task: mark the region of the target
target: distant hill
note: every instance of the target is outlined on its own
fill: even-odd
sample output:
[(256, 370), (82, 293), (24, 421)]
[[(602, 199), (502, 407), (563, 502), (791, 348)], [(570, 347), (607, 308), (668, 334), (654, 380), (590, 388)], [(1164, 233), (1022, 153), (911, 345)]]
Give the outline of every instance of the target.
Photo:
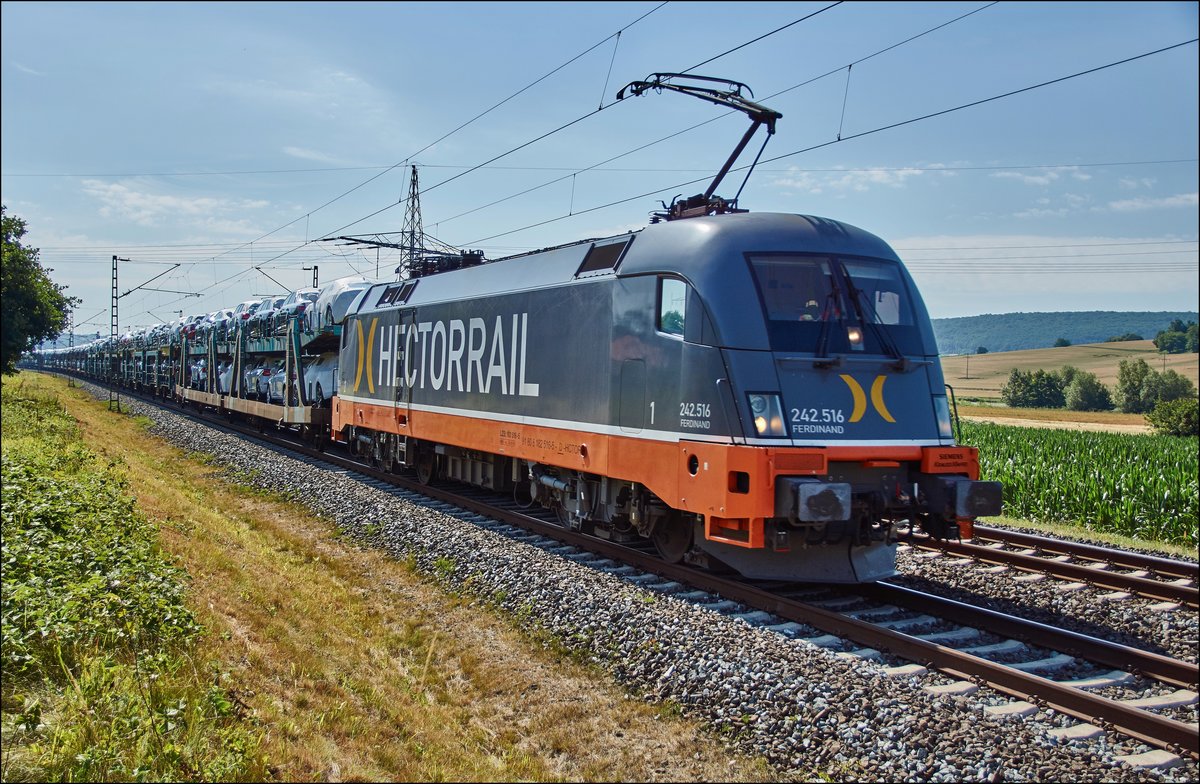
[(992, 314), (968, 317), (932, 319), (940, 354), (974, 353), (978, 347), (986, 347), (989, 352), (1012, 351), (1052, 347), (1058, 338), (1066, 338), (1072, 345), (1102, 342), (1113, 336), (1136, 332), (1146, 339), (1152, 339), (1175, 318), (1187, 322), (1200, 320), (1196, 312), (1131, 312), (1090, 311), (1086, 312), (1047, 312)]

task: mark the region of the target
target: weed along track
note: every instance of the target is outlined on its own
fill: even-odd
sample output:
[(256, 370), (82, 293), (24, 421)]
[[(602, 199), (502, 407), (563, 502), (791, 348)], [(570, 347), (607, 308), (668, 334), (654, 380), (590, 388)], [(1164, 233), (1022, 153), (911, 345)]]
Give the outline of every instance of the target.
[[(1141, 781), (1184, 781), (1196, 777), (1194, 683), (1184, 687), (1141, 674), (1093, 684), (1068, 701), (1046, 690), (1043, 681), (1083, 681), (1114, 672), (1116, 665), (1091, 663), (1081, 646), (1061, 655), (1043, 638), (1028, 643), (988, 631), (986, 620), (954, 621), (927, 607), (895, 614), (897, 599), (823, 592), (792, 585), (734, 582), (684, 569), (674, 572), (654, 556), (590, 538), (583, 542), (553, 521), (518, 521), (512, 506), (474, 495), (448, 497), (446, 488), (419, 486), (361, 465), (320, 466), (316, 454), (285, 453), (285, 445), (263, 446), (180, 417), (176, 412), (137, 403), (138, 411), (156, 420), (155, 431), (187, 449), (209, 453), (216, 464), (260, 488), (298, 498), (351, 537), (405, 559), (453, 591), (500, 608), (552, 646), (602, 667), (647, 701), (671, 705), (710, 723), (740, 749), (765, 756), (784, 775), (871, 779), (918, 778), (934, 780), (1072, 778)], [(1009, 671), (1002, 677), (936, 661), (926, 650), (951, 648), (950, 640), (968, 637), (972, 622), (979, 637), (961, 647), (997, 647), (1001, 654), (974, 666)], [(1166, 738), (1127, 720), (1123, 707), (1099, 714), (1088, 707), (1123, 700), (1158, 701), (1142, 724), (1169, 728)], [(1195, 613), (1182, 608), (1154, 616), (1171, 638), (1194, 635)], [(1021, 670), (1004, 664), (1053, 660), (1054, 674), (1034, 666), (1038, 687), (1021, 692), (1009, 682)], [(1098, 632), (1137, 638), (1141, 632), (1121, 630), (1121, 613), (1088, 623)], [(1068, 730), (1091, 717), (1108, 732)], [(956, 594), (954, 579), (935, 581), (942, 592)], [(905, 571), (899, 582), (925, 579)], [(907, 639), (887, 636), (905, 629)]]

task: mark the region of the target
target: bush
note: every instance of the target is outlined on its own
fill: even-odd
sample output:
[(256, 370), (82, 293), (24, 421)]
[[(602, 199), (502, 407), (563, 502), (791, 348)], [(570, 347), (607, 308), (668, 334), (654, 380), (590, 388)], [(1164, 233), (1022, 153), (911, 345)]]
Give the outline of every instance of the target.
[(1160, 402), (1153, 410), (1146, 415), (1147, 421), (1154, 427), (1157, 432), (1167, 435), (1182, 436), (1195, 436), (1200, 435), (1200, 400), (1193, 397)]
[(1008, 406), (1029, 408), (1033, 407), (1052, 408), (1061, 408), (1064, 404), (1062, 377), (1055, 373), (1048, 373), (1041, 369), (1031, 372), (1014, 368), (1010, 373), (1009, 379), (1001, 390), (1001, 397)]
[(1064, 395), (1066, 408), (1077, 411), (1106, 411), (1113, 409), (1113, 401), (1109, 391), (1095, 374), (1076, 370), (1071, 381), (1064, 389)]
[(1110, 337), (1104, 342), (1115, 342), (1138, 341), (1144, 340), (1143, 336), (1137, 333), (1130, 332)]
[(1072, 345), (1070, 340), (1060, 337), (1054, 342), (1053, 347), (1068, 347)]

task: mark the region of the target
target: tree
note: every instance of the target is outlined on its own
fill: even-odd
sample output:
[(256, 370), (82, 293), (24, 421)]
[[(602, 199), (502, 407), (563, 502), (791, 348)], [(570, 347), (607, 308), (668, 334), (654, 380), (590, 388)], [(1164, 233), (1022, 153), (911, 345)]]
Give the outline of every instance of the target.
[(25, 247), (20, 243), (26, 232), (26, 222), (19, 217), (7, 214), (7, 208), (0, 206), (0, 220), (3, 232), (2, 267), (0, 271), (0, 328), (0, 373), (12, 375), (22, 354), (33, 349), (39, 342), (55, 337), (67, 326), (69, 314), (80, 300), (63, 294), (65, 287), (54, 284), (38, 259), (38, 249)]
[(1137, 341), (1144, 340), (1143, 336), (1137, 333), (1130, 332), (1110, 337), (1104, 342), (1114, 342)]
[(978, 346), (975, 353), (978, 355), (986, 354), (989, 352), (986, 346)]
[(1063, 337), (1058, 337), (1052, 347), (1067, 347), (1071, 346), (1071, 342), (1067, 339)]
[(1159, 332), (1153, 340), (1159, 351), (1170, 354), (1195, 352), (1197, 343), (1197, 323), (1190, 321), (1186, 323), (1179, 319), (1173, 319), (1165, 330)]
[(1077, 411), (1105, 411), (1114, 408), (1110, 392), (1094, 373), (1076, 370), (1064, 389), (1065, 407)]
[(1156, 373), (1148, 380), (1146, 396), (1153, 401), (1153, 405), (1188, 398), (1196, 395), (1196, 389), (1191, 380), (1175, 371), (1169, 369), (1161, 373)]
[(1074, 380), (1082, 371), (1073, 366), (1065, 365), (1057, 371), (1051, 372), (1057, 377), (1060, 386), (1064, 389), (1071, 384)]
[(1186, 333), (1182, 331), (1162, 331), (1157, 334), (1153, 342), (1159, 351), (1168, 354), (1186, 353), (1188, 345), (1188, 338)]
[(1119, 364), (1117, 387), (1117, 400), (1122, 411), (1129, 413), (1145, 413), (1154, 409), (1159, 403), (1182, 399), (1196, 395), (1195, 387), (1191, 380), (1173, 370), (1168, 370), (1162, 373), (1155, 371), (1142, 359), (1134, 361), (1124, 360)]
[(1154, 372), (1143, 359), (1136, 360), (1123, 360), (1119, 363), (1118, 376), (1116, 391), (1117, 401), (1121, 411), (1128, 413), (1144, 413), (1152, 406), (1143, 400), (1143, 388), (1148, 377)]
[(1040, 369), (1032, 372), (1013, 368), (1007, 382), (1001, 390), (1001, 397), (1008, 406), (1029, 408), (1033, 407), (1052, 408), (1061, 408), (1064, 404), (1062, 380), (1057, 374)]
[(1195, 436), (1200, 434), (1200, 401), (1193, 397), (1158, 403), (1153, 410), (1146, 415), (1146, 419), (1159, 433), (1178, 436)]

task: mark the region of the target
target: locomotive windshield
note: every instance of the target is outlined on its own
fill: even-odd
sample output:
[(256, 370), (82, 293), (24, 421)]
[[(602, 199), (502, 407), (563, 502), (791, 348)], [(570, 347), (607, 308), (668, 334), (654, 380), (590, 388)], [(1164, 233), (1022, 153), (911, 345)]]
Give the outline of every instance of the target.
[(926, 353), (914, 317), (911, 296), (897, 264), (886, 260), (792, 254), (765, 254), (750, 257), (750, 263), (764, 308), (772, 351), (825, 354), (857, 352), (897, 356)]

